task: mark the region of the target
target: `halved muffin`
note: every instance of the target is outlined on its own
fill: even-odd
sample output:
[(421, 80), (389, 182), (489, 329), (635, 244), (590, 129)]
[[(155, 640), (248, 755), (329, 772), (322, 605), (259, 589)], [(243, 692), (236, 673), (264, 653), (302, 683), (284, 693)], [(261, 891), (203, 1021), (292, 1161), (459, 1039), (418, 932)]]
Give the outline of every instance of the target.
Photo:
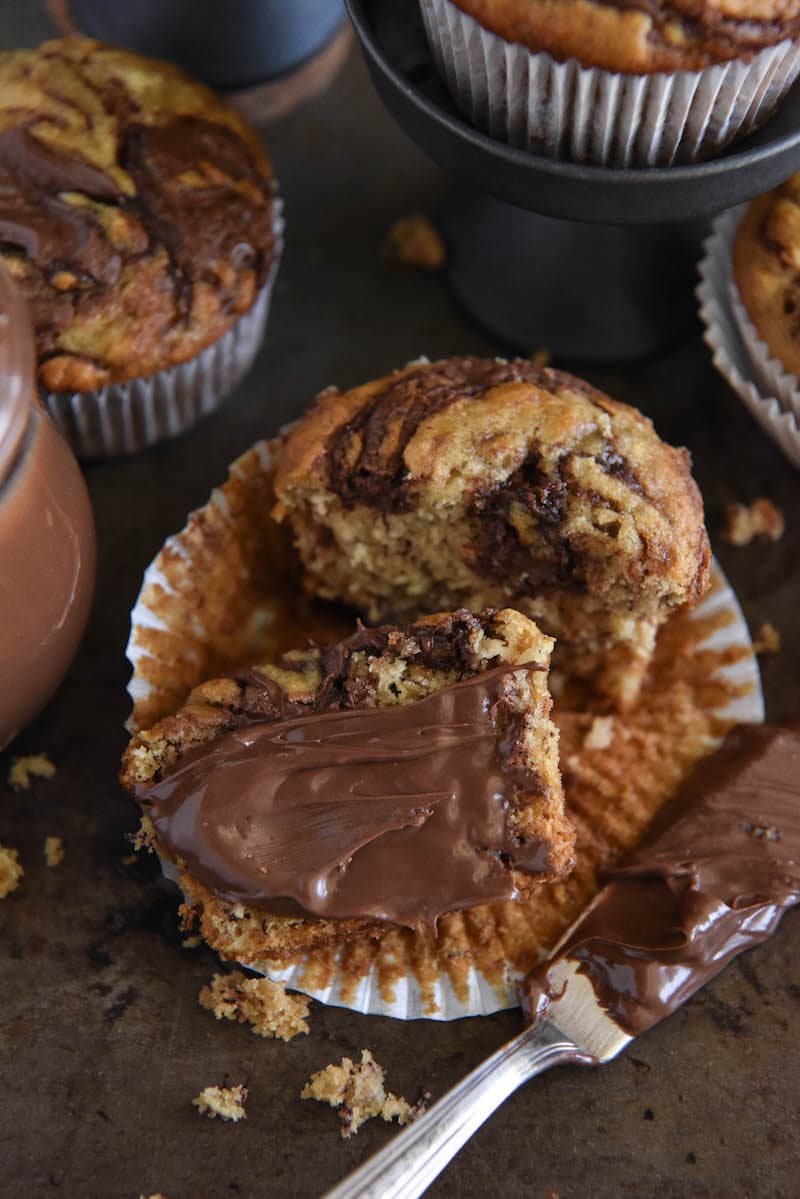
[(295, 651), (234, 678), (214, 680), (196, 688), (183, 709), (133, 738), (123, 758), (122, 782), (144, 807), (144, 839), (177, 873), (190, 919), (196, 916), (205, 939), (224, 957), (246, 962), (284, 959), (306, 950), (366, 936), (378, 938), (395, 925), (434, 927), (441, 914), (501, 899), (529, 899), (539, 884), (563, 877), (572, 867), (573, 831), (565, 816), (558, 762), (558, 732), (551, 720), (547, 673), (553, 643), (530, 620), (512, 610), (474, 614), (464, 610), (422, 618), (407, 628), (364, 629), (334, 646)]
[(616, 704), (634, 700), (653, 649), (657, 628), (679, 607), (696, 602), (708, 585), (710, 557), (701, 497), (691, 475), (688, 453), (661, 442), (648, 418), (572, 376), (521, 360), (509, 362), (468, 357), (418, 364), (344, 393), (328, 388), (288, 435), (276, 476), (276, 518), (290, 523), (311, 592), (351, 603), (370, 619), (408, 619), (430, 610), (512, 605), (558, 639), (555, 662), (580, 675), (591, 676)]

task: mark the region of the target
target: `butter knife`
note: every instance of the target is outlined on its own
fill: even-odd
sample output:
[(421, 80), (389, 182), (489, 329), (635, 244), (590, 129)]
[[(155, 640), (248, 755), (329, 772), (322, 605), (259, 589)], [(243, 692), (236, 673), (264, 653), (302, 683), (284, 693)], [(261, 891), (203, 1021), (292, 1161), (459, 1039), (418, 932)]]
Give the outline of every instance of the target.
[(422, 1194), (475, 1131), (519, 1086), (550, 1067), (567, 1063), (598, 1065), (613, 1059), (637, 1036), (670, 1014), (737, 955), (771, 935), (787, 908), (800, 901), (800, 735), (797, 730), (744, 724), (731, 732), (719, 750), (701, 763), (673, 805), (661, 817), (646, 844), (607, 875), (607, 883), (563, 937), (547, 961), (534, 969), (519, 989), (529, 1026), (473, 1071), (347, 1179), (327, 1193), (326, 1199), (411, 1199)]

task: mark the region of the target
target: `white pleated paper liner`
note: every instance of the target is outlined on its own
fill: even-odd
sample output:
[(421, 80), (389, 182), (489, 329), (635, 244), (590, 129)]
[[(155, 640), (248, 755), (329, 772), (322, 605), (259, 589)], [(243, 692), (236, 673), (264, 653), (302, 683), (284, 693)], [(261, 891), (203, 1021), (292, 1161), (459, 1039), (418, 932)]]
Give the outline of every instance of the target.
[[(270, 489), (280, 442), (260, 442), (234, 464), (228, 481), (214, 492), (207, 505), (191, 515), (184, 531), (169, 539), (147, 571), (131, 619), (131, 634), (127, 652), (134, 672), (128, 689), (135, 706), (130, 728), (142, 727), (179, 706), (196, 683), (218, 671), (220, 658), (228, 654), (239, 660), (259, 661), (260, 638), (275, 616), (266, 593), (255, 592), (256, 599), (242, 599), (241, 587), (248, 587), (249, 571), (236, 546), (242, 545), (247, 553), (270, 553)], [(519, 977), (508, 958), (500, 962), (501, 982), (487, 977), (471, 960), (467, 967), (462, 944), (458, 993), (444, 968), (423, 987), (417, 980), (406, 950), (400, 948), (408, 969), (392, 972), (391, 987), (386, 987), (387, 949), (357, 979), (343, 964), (350, 947), (337, 954), (331, 968), (320, 970), (314, 954), (289, 966), (267, 962), (249, 966), (323, 1002), (365, 1013), (399, 1018), (448, 1020), (481, 1015), (516, 1006), (515, 980)], [(716, 629), (697, 649), (744, 651), (751, 645), (746, 623), (732, 590), (715, 567), (718, 584), (690, 617)], [(728, 721), (761, 721), (765, 717), (757, 663), (751, 654), (739, 653), (734, 661), (718, 670), (738, 696), (713, 714)], [(467, 939), (468, 955), (479, 960), (478, 943)], [(175, 872), (166, 862), (165, 873), (174, 880)], [(240, 629), (245, 630), (245, 641), (235, 640)]]
[[(705, 339), (712, 352), (713, 362), (768, 435), (776, 442), (795, 467), (800, 468), (800, 402), (797, 379), (771, 358), (768, 348), (760, 340), (742, 305), (732, 274), (732, 243), (745, 206), (740, 207), (720, 215), (714, 222), (711, 234), (705, 243), (697, 294), (700, 304), (700, 315), (705, 325)], [(749, 330), (746, 342), (743, 334)]]
[(800, 44), (789, 39), (760, 51), (748, 61), (734, 60), (695, 71), (643, 74), (624, 74), (581, 65), (575, 58), (560, 63), (547, 52), (535, 53), (486, 29), (450, 0), (420, 0), (425, 28), (437, 69), (465, 118), (486, 132), (517, 147), (557, 158), (617, 167), (642, 167), (689, 163), (711, 156), (737, 138), (752, 132), (768, 118), (800, 72)]
[(222, 337), (188, 361), (148, 377), (110, 384), (91, 392), (42, 392), (42, 401), (79, 458), (97, 458), (134, 454), (161, 441), (179, 436), (216, 410), (249, 370), (262, 343), (282, 251), (284, 223), (280, 198), (276, 197), (273, 206), (274, 251), (267, 278), (253, 304)]

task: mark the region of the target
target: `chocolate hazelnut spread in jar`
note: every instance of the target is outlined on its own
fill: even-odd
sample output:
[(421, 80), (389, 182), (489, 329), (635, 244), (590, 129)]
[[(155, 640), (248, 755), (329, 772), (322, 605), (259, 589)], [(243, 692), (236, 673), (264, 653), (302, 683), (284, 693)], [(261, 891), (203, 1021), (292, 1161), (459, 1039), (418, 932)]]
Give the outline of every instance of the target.
[(91, 508), (83, 477), (67, 444), (40, 405), (34, 390), (32, 333), (27, 311), (7, 272), (0, 270), (0, 749), (38, 712), (58, 686), (74, 655), (87, 620), (93, 594), (95, 571), (95, 535)]

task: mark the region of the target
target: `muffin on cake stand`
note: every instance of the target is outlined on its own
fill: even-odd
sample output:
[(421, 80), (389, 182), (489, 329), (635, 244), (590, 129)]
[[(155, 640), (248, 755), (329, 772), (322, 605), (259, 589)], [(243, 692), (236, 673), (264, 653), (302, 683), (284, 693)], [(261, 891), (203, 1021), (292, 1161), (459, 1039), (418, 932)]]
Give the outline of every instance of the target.
[(622, 362), (644, 357), (675, 340), (693, 321), (695, 268), (708, 217), (772, 187), (800, 167), (800, 85), (795, 86), (776, 114), (757, 132), (708, 161), (667, 167), (613, 168), (552, 159), (512, 147), (477, 130), (458, 113), (436, 71), (417, 5), (397, 0), (345, 0), (374, 83), (391, 114), (420, 148), (461, 182), (439, 218), (448, 244), (448, 276), (456, 296), (477, 322), (501, 342), (527, 353), (544, 346), (556, 357), (573, 361)]

